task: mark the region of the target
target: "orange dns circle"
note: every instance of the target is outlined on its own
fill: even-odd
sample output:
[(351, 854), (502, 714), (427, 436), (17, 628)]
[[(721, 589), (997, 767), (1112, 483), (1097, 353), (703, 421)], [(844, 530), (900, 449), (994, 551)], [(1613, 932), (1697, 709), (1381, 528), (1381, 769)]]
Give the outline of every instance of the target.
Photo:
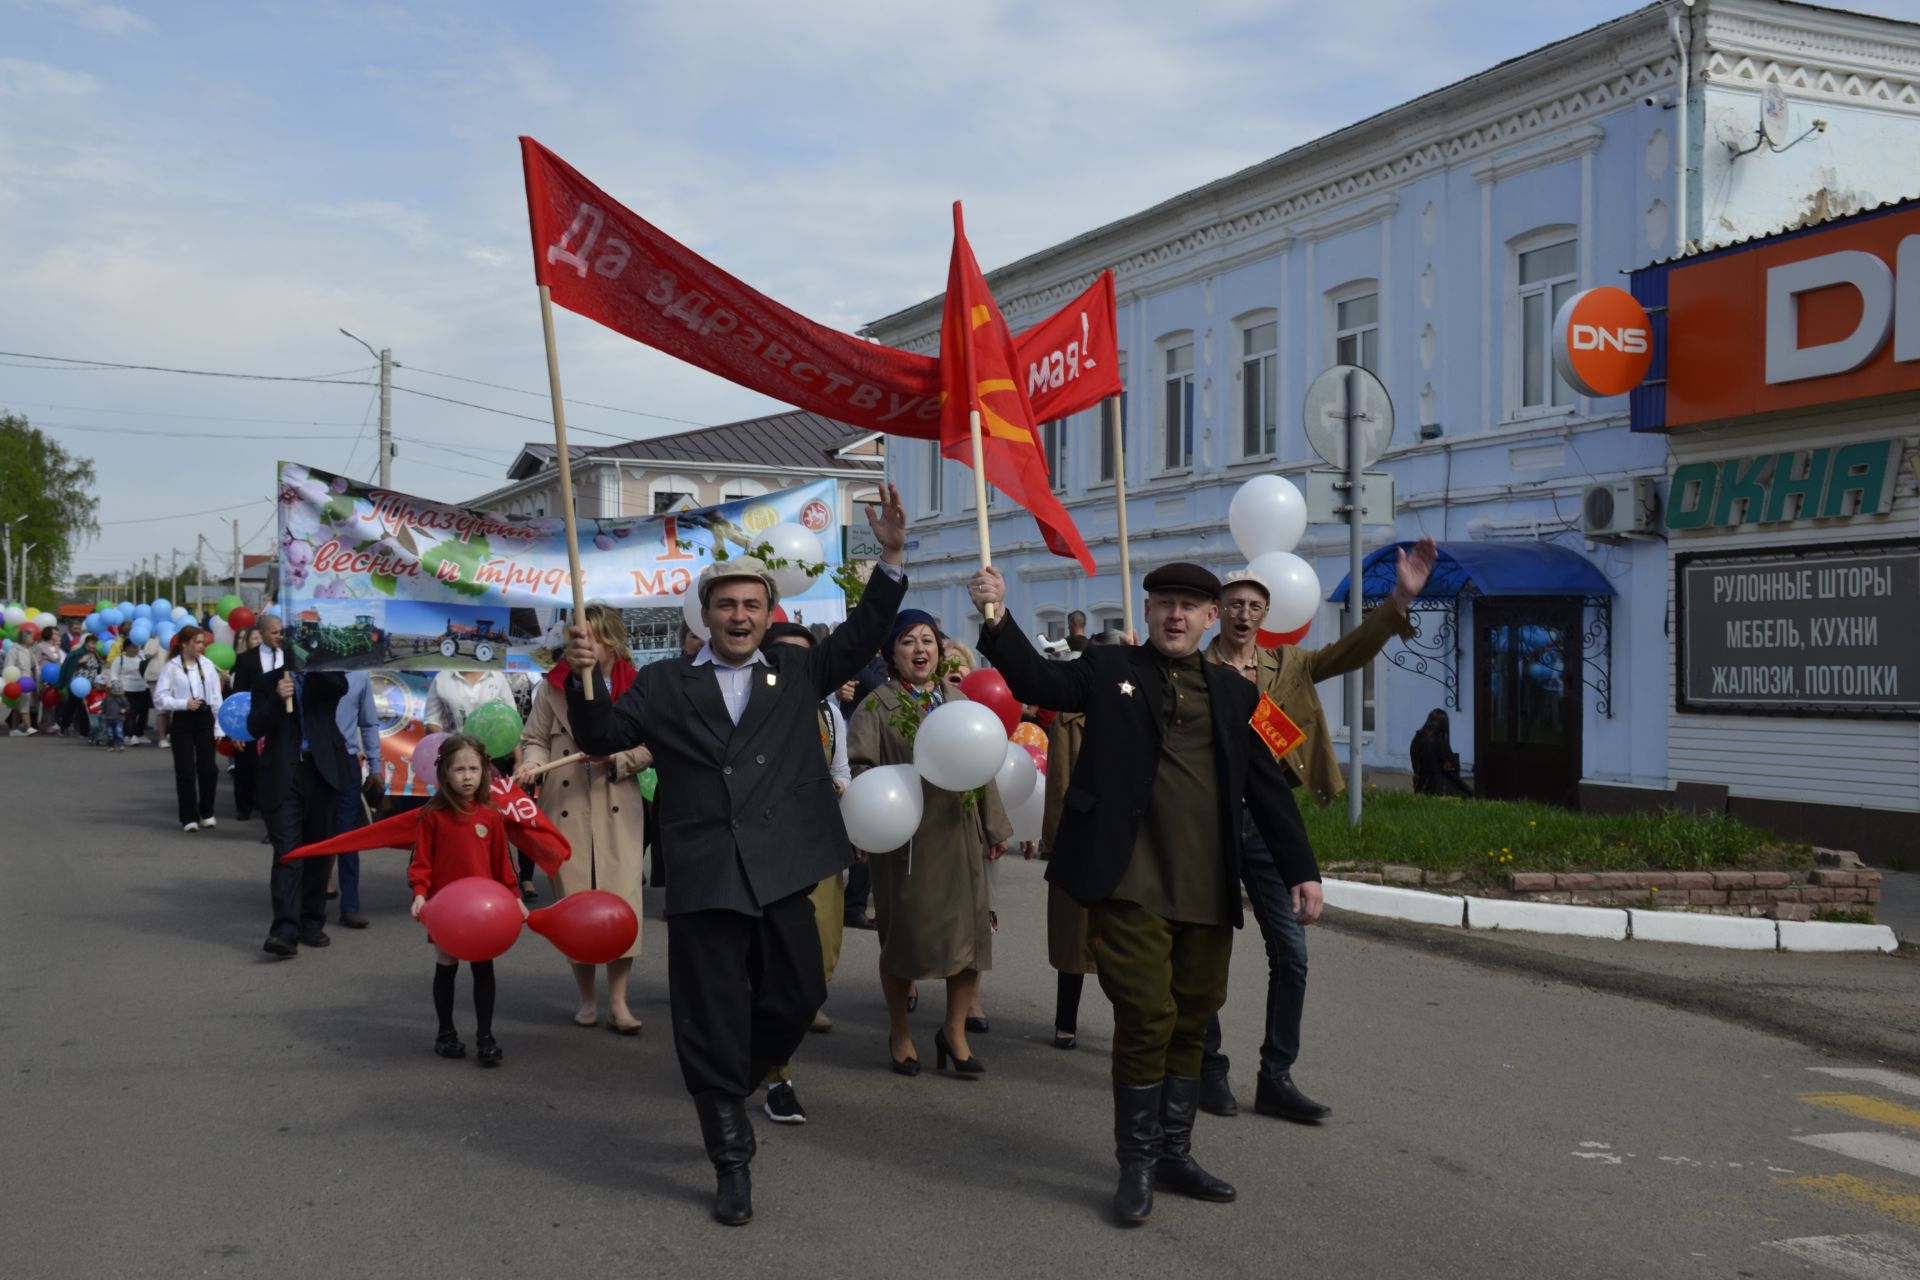
[(1651, 329), (1645, 311), (1631, 295), (1616, 287), (1598, 287), (1577, 293), (1563, 304), (1553, 323), (1554, 364), (1561, 377), (1579, 393), (1597, 397), (1625, 394), (1645, 378), (1652, 359)]

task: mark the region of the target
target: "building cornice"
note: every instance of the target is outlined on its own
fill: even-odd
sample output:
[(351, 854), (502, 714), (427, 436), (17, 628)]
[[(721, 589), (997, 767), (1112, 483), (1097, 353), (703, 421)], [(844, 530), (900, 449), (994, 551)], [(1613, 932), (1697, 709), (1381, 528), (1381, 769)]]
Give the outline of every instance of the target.
[(1542, 167), (1567, 162), (1598, 151), (1605, 137), (1605, 129), (1597, 123), (1587, 123), (1567, 131), (1565, 135), (1526, 149), (1489, 157), (1475, 164), (1470, 173), (1482, 184), (1491, 183)]

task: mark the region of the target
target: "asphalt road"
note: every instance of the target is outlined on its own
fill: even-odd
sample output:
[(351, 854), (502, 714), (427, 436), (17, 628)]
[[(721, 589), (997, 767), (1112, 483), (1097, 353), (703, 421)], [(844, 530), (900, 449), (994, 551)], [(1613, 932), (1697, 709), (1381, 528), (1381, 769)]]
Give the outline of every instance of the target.
[[(571, 1026), (571, 980), (545, 941), (528, 935), (500, 963), (502, 1070), (433, 1057), (429, 951), (405, 913), (401, 854), (365, 854), (364, 895), (374, 927), (284, 963), (264, 957), (267, 852), (248, 823), (192, 837), (175, 830), (167, 759), (151, 749), (112, 755), (67, 740), (0, 739), (0, 898), (8, 909), (0, 953), (0, 1269), (8, 1278), (182, 1276), (847, 1276), (1762, 1277), (1920, 1274), (1920, 1080), (1713, 1018), (1337, 928), (1317, 930), (1301, 1084), (1336, 1110), (1315, 1130), (1253, 1116), (1201, 1121), (1195, 1151), (1242, 1192), (1225, 1207), (1161, 1198), (1152, 1223), (1124, 1232), (1104, 1220), (1113, 1174), (1101, 1000), (1090, 986), (1080, 1051), (1049, 1048), (1053, 976), (1045, 963), (1039, 866), (1009, 865), (987, 1004), (994, 1030), (974, 1042), (988, 1075), (965, 1083), (931, 1071), (932, 998), (918, 1019), (921, 1078), (889, 1074), (871, 934), (852, 934), (829, 1007), (838, 1028), (807, 1042), (796, 1080), (814, 1121), (796, 1130), (761, 1122), (754, 1224), (729, 1231), (706, 1219), (711, 1180), (666, 1036), (663, 925), (649, 920), (635, 1006), (649, 1027), (636, 1041)], [(1247, 1102), (1265, 965), (1251, 933), (1240, 937), (1226, 1025)]]

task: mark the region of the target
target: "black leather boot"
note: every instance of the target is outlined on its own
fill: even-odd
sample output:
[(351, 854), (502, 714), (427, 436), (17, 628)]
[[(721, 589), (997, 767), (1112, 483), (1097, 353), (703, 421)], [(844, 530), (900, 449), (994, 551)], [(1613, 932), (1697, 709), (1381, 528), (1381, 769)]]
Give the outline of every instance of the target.
[(750, 1162), (756, 1152), (756, 1142), (744, 1100), (719, 1091), (710, 1091), (694, 1095), (706, 1150), (717, 1174), (717, 1188), (712, 1212), (716, 1221), (729, 1226), (747, 1224), (752, 1218)]
[(1331, 1108), (1311, 1100), (1295, 1086), (1288, 1072), (1271, 1075), (1263, 1071), (1258, 1078), (1255, 1108), (1258, 1113), (1305, 1123), (1316, 1123), (1331, 1114)]
[(1238, 1105), (1227, 1074), (1209, 1075), (1203, 1073), (1200, 1083), (1199, 1110), (1225, 1119), (1238, 1115)]
[(1115, 1083), (1114, 1088), (1116, 1156), (1121, 1169), (1113, 1203), (1116, 1217), (1122, 1225), (1134, 1225), (1146, 1221), (1152, 1212), (1154, 1172), (1161, 1145), (1161, 1085), (1125, 1086)]
[(1163, 1141), (1155, 1169), (1156, 1181), (1168, 1190), (1196, 1199), (1215, 1202), (1232, 1202), (1238, 1194), (1232, 1185), (1209, 1174), (1194, 1161), (1191, 1154), (1191, 1144), (1200, 1087), (1199, 1079), (1170, 1076), (1163, 1081), (1160, 1112)]

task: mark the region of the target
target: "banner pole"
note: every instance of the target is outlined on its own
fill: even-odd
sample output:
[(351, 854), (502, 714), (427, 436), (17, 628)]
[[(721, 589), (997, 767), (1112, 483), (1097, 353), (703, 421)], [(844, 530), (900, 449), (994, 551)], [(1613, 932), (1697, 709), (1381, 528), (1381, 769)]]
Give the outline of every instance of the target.
[(1120, 566), (1125, 623), (1130, 643), (1137, 643), (1136, 618), (1136, 604), (1131, 585), (1131, 567), (1126, 494), (1126, 470), (1124, 448), (1124, 396), (1116, 395), (1109, 398), (1112, 409), (1112, 444), (1115, 467), (1115, 486)]
[[(569, 452), (567, 440), (550, 291), (548, 285), (540, 284), (539, 294), (547, 360), (560, 482), (560, 495), (569, 561), (573, 606), (573, 623), (584, 622), (584, 594)], [(594, 700), (593, 671), (590, 667), (580, 673), (585, 700)]]
[[(978, 535), (982, 568), (992, 566), (989, 536), (989, 518), (987, 506), (988, 491), (984, 471), (984, 452), (981, 417), (980, 411), (976, 408), (969, 412), (972, 453), (972, 462)], [(983, 618), (990, 623), (994, 620), (995, 612), (992, 604), (983, 607)], [(972, 372), (969, 366), (968, 380), (972, 382)]]

